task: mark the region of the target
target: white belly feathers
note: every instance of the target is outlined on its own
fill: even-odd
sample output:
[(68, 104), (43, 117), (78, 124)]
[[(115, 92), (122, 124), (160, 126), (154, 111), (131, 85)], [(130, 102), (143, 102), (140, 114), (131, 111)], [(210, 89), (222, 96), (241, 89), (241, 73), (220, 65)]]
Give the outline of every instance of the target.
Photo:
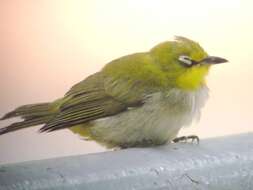
[(192, 92), (173, 89), (168, 92), (150, 94), (142, 107), (130, 109), (117, 115), (97, 120), (92, 123), (91, 133), (101, 141), (101, 143), (110, 143), (124, 145), (128, 146), (139, 145), (141, 146), (142, 142), (150, 141), (153, 144), (162, 144), (175, 138), (181, 127), (189, 125), (195, 119), (199, 119), (201, 109), (204, 105), (208, 97), (208, 88), (205, 86), (198, 90), (193, 92)]

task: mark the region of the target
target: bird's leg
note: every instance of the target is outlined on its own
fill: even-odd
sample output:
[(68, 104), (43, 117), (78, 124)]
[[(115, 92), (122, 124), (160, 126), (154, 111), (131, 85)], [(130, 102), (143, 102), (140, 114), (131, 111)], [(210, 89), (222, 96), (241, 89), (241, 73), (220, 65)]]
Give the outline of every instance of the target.
[(198, 136), (194, 135), (189, 135), (191, 136), (184, 136), (178, 137), (172, 140), (174, 143), (181, 142), (187, 142), (190, 138), (191, 140), (192, 144), (195, 140), (197, 143), (198, 144), (199, 144), (199, 140), (200, 141)]
[(182, 142), (186, 142), (187, 138), (186, 136), (179, 136), (181, 137), (177, 137), (171, 141), (175, 142), (174, 143)]
[(198, 145), (200, 140), (198, 136), (194, 135), (189, 135), (191, 136), (187, 136), (187, 139), (191, 139), (192, 144), (195, 140), (196, 141)]

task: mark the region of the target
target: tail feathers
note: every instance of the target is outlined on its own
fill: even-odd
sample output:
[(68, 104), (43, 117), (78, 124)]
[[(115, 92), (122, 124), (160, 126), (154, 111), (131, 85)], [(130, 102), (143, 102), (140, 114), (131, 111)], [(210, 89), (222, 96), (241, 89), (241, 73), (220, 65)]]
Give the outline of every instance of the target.
[(6, 127), (2, 128), (0, 128), (0, 135), (1, 135), (11, 132), (25, 128), (37, 125), (43, 124), (52, 118), (48, 116), (45, 117), (40, 117), (27, 120), (26, 120), (19, 122), (14, 123)]
[(53, 112), (54, 108), (53, 104), (49, 103), (41, 103), (39, 104), (33, 104), (21, 106), (10, 112), (4, 115), (0, 120), (8, 119), (11, 118), (16, 117), (20, 117), (24, 119), (28, 119), (32, 117), (43, 116), (47, 115)]
[(21, 129), (29, 127), (46, 123), (50, 120), (51, 120), (53, 116), (57, 113), (57, 107), (58, 106), (53, 103), (43, 103), (39, 104), (36, 104), (26, 105), (19, 107), (16, 109), (8, 113), (1, 118), (1, 120), (7, 119), (15, 117), (20, 117), (24, 120), (23, 121), (14, 123), (6, 127), (0, 128), (0, 135), (4, 134)]

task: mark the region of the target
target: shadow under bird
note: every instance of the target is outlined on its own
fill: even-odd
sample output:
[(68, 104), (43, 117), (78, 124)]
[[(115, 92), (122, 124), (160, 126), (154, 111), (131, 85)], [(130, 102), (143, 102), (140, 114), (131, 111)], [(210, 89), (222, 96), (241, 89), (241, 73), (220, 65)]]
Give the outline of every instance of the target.
[[(67, 128), (76, 133), (89, 140), (93, 140), (109, 148), (113, 148), (118, 147), (122, 148), (151, 146), (164, 144), (168, 142), (181, 140), (185, 138), (176, 138), (179, 131), (183, 126), (190, 125), (194, 119), (199, 119), (201, 110), (205, 103), (208, 97), (208, 87), (207, 89), (205, 78), (209, 70), (212, 65), (227, 62), (227, 60), (219, 57), (209, 56), (198, 43), (184, 37), (176, 37), (174, 40), (161, 43), (152, 48), (151, 51), (132, 54), (114, 60), (105, 65), (102, 70), (88, 77), (79, 83), (73, 86), (63, 97), (51, 102), (26, 105), (19, 107), (3, 116), (2, 120), (14, 117), (21, 117), (23, 121), (14, 123), (6, 127), (0, 128), (0, 135), (28, 127), (44, 124), (39, 132), (49, 132)], [(195, 135), (189, 138), (197, 138)]]

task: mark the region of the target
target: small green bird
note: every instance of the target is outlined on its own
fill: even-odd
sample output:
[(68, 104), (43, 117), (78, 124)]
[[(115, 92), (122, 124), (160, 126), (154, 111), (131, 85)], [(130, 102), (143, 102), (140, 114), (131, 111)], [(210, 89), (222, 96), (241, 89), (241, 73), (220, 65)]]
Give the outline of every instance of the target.
[[(76, 133), (89, 140), (93, 140), (109, 148), (113, 148), (118, 147), (122, 148), (151, 146), (164, 144), (173, 140), (177, 141), (181, 139), (176, 137), (179, 131), (184, 126), (190, 125), (193, 120), (199, 118), (201, 109), (204, 105), (208, 97), (208, 89), (206, 85), (205, 78), (211, 66), (215, 64), (227, 62), (227, 60), (219, 57), (209, 56), (198, 43), (184, 37), (176, 37), (175, 40), (161, 43), (157, 45), (147, 52), (137, 53), (116, 59), (110, 62), (100, 71), (88, 77), (79, 83), (75, 85), (66, 93), (64, 97), (49, 103), (41, 103), (21, 106), (3, 116), (1, 120), (16, 117), (21, 117), (23, 121), (14, 123), (6, 127), (0, 129), (0, 134), (3, 134), (36, 125), (45, 124), (39, 132), (49, 132), (61, 129), (67, 128)], [(198, 138), (194, 136), (190, 138)]]

